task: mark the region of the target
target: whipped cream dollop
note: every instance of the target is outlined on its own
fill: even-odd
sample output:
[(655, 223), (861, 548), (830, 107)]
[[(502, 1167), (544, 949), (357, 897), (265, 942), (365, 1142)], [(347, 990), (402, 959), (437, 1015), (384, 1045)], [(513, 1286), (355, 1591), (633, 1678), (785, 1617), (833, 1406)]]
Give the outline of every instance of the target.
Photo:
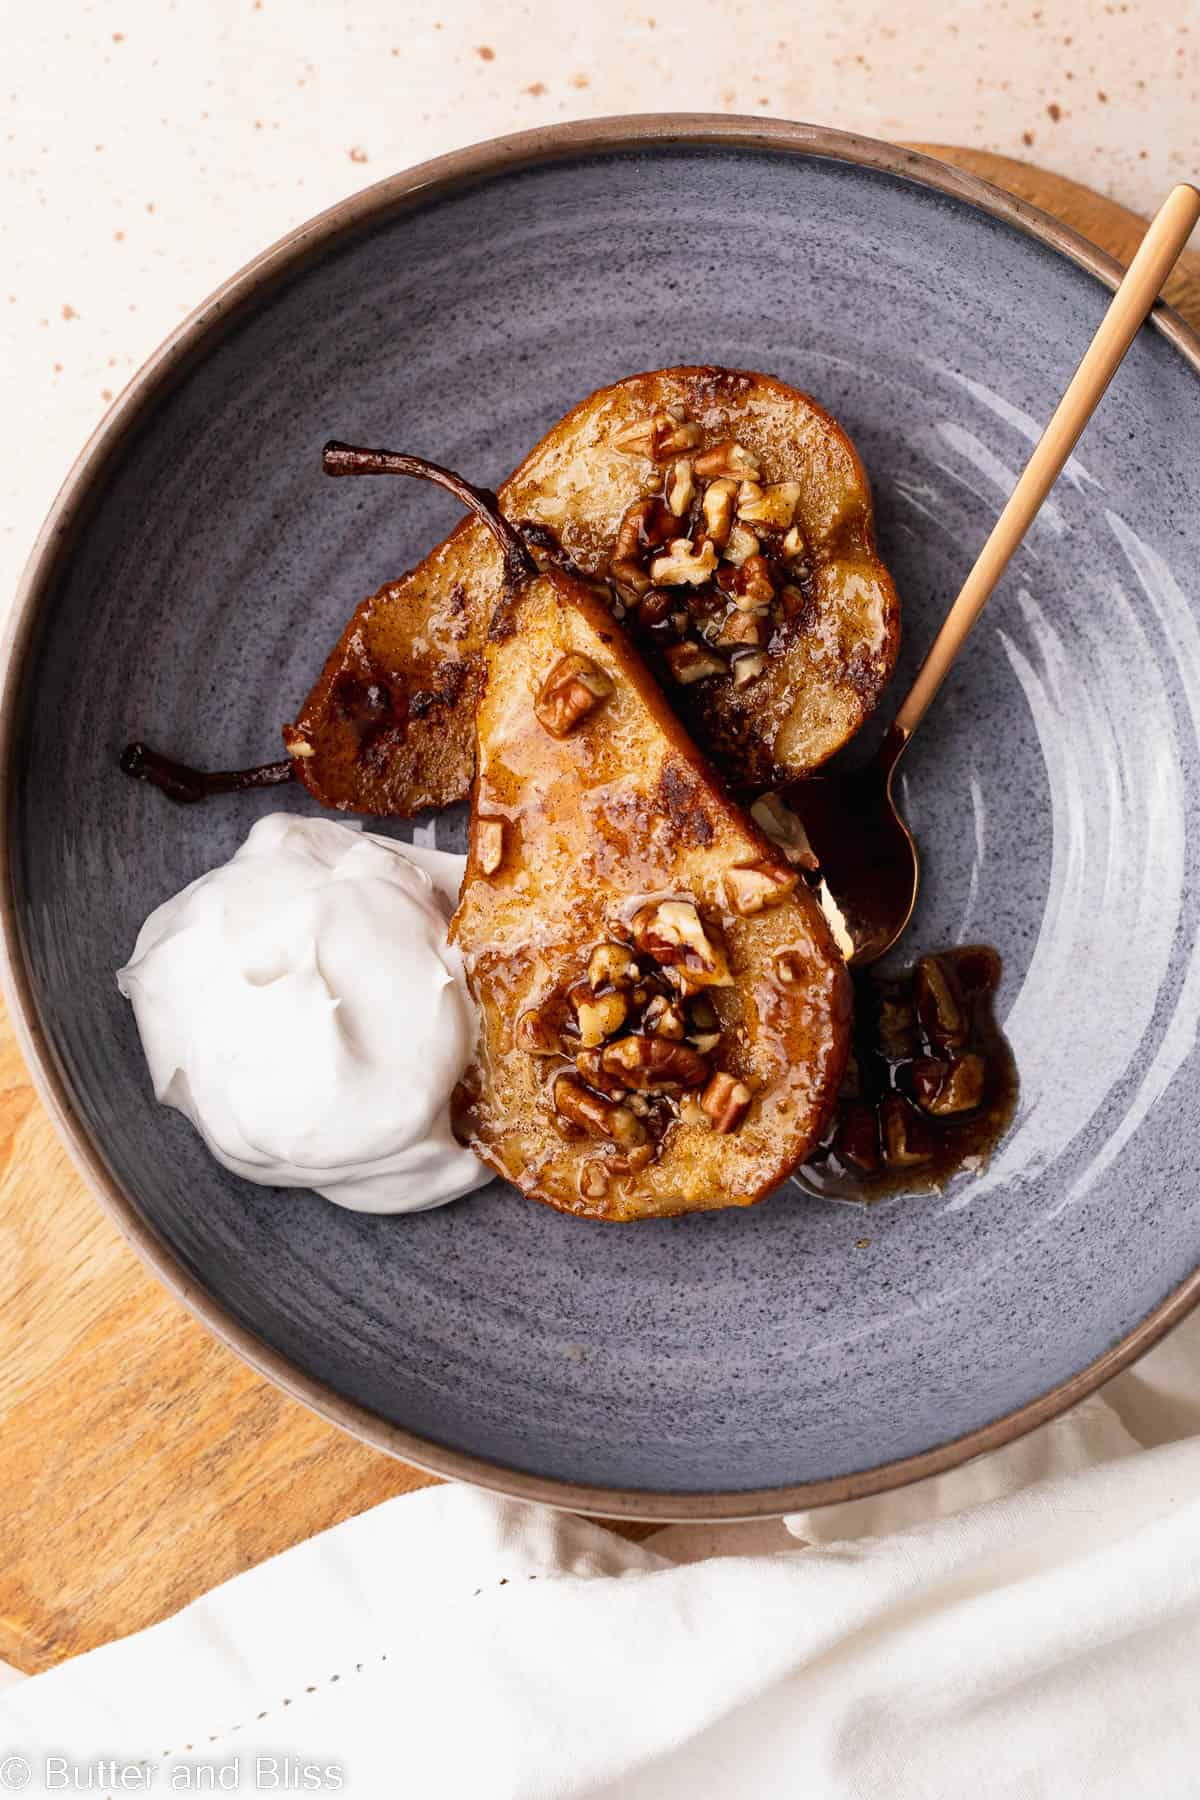
[(461, 882), (464, 858), (379, 837), (331, 820), (275, 814), (260, 819), (231, 861), (196, 880), (146, 918), (130, 961), (117, 975), (118, 989), (131, 1000), (157, 1099), (185, 1113), (221, 1164), (256, 1183), (311, 1188), (344, 1207), (373, 1212), (418, 1211), (453, 1200), (490, 1179), (488, 1173), (451, 1132), (449, 1098), (474, 1049), (478, 1023), (457, 951), (447, 943), (447, 926)]

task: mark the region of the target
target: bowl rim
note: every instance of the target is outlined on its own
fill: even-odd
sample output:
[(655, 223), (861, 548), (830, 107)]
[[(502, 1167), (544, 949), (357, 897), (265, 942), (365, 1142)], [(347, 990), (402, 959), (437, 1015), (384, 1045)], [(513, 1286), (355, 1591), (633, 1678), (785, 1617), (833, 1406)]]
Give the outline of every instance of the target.
[[(663, 1522), (715, 1522), (770, 1517), (872, 1495), (930, 1477), (1019, 1438), (1085, 1397), (1152, 1347), (1200, 1302), (1200, 1266), (1101, 1356), (1054, 1388), (983, 1426), (925, 1451), (849, 1474), (786, 1486), (729, 1492), (676, 1492), (596, 1486), (537, 1475), (463, 1452), (394, 1425), (302, 1371), (260, 1339), (200, 1285), (127, 1196), (84, 1120), (39, 1012), (29, 972), (13, 887), (13, 805), (18, 703), (37, 618), (106, 471), (147, 413), (242, 310), (258, 302), (266, 290), (343, 240), (390, 217), (517, 170), (588, 156), (681, 147), (737, 148), (852, 163), (964, 201), (1070, 259), (1111, 291), (1121, 279), (1121, 265), (1080, 234), (1046, 213), (983, 180), (921, 152), (835, 129), (784, 120), (687, 113), (613, 116), (537, 128), (461, 148), (370, 184), (293, 229), (227, 279), (162, 342), (109, 408), (71, 467), (29, 554), (0, 646), (3, 685), (0, 694), (0, 976), (16, 1036), (39, 1096), (84, 1181), (123, 1235), (166, 1288), (244, 1362), (324, 1418), (372, 1446), (429, 1473), (468, 1482), (512, 1497), (603, 1517)], [(1149, 321), (1200, 377), (1200, 337), (1161, 300)]]

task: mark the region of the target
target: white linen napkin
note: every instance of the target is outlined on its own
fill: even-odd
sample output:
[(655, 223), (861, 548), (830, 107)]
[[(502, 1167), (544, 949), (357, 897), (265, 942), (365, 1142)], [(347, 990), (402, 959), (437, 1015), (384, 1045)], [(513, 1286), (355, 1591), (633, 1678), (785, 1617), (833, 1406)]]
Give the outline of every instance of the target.
[(938, 1796), (1196, 1796), (1200, 1719), (1200, 1321), (1192, 1321), (1133, 1373), (1014, 1447), (905, 1491), (764, 1525), (664, 1529), (637, 1546), (588, 1521), (450, 1486), (394, 1500), (242, 1575), (158, 1626), (0, 1693), (0, 1791), (60, 1792), (100, 1769), (99, 1791), (337, 1791), (369, 1797), (413, 1794), (510, 1800), (762, 1797), (915, 1800)]

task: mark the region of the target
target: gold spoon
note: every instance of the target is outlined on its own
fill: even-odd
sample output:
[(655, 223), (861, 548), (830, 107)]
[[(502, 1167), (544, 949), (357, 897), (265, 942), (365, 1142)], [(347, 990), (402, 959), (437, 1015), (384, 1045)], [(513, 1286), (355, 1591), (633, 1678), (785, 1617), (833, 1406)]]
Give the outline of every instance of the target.
[(876, 756), (861, 769), (806, 778), (788, 791), (788, 801), (803, 823), (817, 862), (818, 895), (844, 952), (853, 964), (873, 963), (892, 947), (911, 920), (918, 891), (919, 862), (916, 844), (897, 807), (892, 788), (898, 762), (959, 653), (966, 638), (1057, 479), (1200, 218), (1200, 189), (1184, 183), (1174, 188), (1151, 223), (1088, 348), (931, 647)]

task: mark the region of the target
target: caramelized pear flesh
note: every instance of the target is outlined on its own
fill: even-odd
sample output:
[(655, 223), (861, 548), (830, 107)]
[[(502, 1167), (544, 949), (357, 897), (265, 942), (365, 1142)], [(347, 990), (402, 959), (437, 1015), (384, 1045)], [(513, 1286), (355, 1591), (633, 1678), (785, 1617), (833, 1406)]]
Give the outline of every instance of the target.
[(459, 1094), (459, 1129), (485, 1162), (528, 1195), (570, 1214), (618, 1222), (750, 1204), (775, 1187), (817, 1144), (838, 1090), (849, 1043), (850, 994), (847, 974), (818, 906), (787, 863), (721, 790), (604, 601), (558, 570), (522, 582), (501, 607), (484, 651), (468, 868), (453, 928), (482, 1017), (479, 1051)]
[[(875, 548), (869, 485), (853, 447), (837, 423), (807, 396), (767, 376), (700, 366), (634, 376), (590, 396), (549, 433), (498, 492), (502, 510), (520, 523), (543, 566), (558, 565), (598, 585), (643, 648), (676, 709), (734, 786), (766, 786), (810, 771), (846, 742), (871, 711), (894, 664), (899, 638), (899, 606), (894, 588)], [(487, 627), (503, 591), (503, 562), (481, 521), (465, 520), (412, 571), (359, 606), (284, 741), (301, 777), (320, 802), (343, 810), (404, 816), (466, 797), (474, 764), (474, 716), (481, 690)]]

